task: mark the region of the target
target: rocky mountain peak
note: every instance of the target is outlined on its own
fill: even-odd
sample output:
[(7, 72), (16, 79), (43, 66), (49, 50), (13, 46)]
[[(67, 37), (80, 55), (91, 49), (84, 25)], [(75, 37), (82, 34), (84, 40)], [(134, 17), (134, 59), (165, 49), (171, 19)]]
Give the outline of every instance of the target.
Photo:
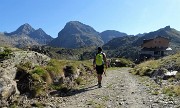
[(58, 47), (71, 48), (75, 48), (91, 46), (101, 46), (103, 43), (103, 41), (100, 36), (98, 32), (91, 27), (82, 23), (78, 21), (71, 21), (67, 23), (66, 23), (65, 27), (58, 33), (58, 37), (52, 41), (50, 41), (52, 42), (48, 45)]
[(88, 25), (86, 25), (78, 21), (71, 21), (67, 23), (66, 24), (64, 28), (64, 30), (71, 30), (68, 32), (75, 33), (79, 33), (86, 32), (87, 33), (98, 32), (96, 31), (91, 27)]
[(158, 30), (161, 31), (169, 31), (173, 29), (169, 26), (167, 26)]
[(33, 32), (34, 30), (35, 32), (35, 29), (31, 27), (28, 23), (25, 23), (25, 24), (19, 27), (16, 31), (21, 34), (26, 34), (27, 35)]
[(33, 32), (35, 31), (35, 29), (31, 27), (28, 23), (26, 23), (22, 25), (15, 31), (10, 33), (5, 33), (5, 35), (10, 35), (8, 36), (15, 35), (28, 35)]
[(40, 28), (35, 31), (35, 32), (39, 34), (40, 35), (48, 35), (41, 29), (43, 28)]
[(104, 32), (100, 33), (101, 37), (105, 43), (106, 43), (112, 39), (114, 38), (126, 36), (128, 35), (125, 33), (114, 30), (105, 30), (107, 31), (102, 31)]
[(170, 26), (166, 26), (164, 29), (168, 30), (172, 28)]

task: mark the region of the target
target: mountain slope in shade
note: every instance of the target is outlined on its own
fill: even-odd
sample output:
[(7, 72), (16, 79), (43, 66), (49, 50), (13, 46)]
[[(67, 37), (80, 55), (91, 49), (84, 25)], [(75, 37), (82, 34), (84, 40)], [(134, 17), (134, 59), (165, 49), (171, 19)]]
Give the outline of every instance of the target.
[(109, 49), (108, 50), (110, 49), (111, 50), (121, 47), (133, 46), (133, 42), (134, 42), (140, 37), (136, 36), (129, 35), (127, 36), (126, 36), (114, 38), (107, 43), (103, 45), (104, 50), (105, 49)]
[(98, 32), (91, 27), (80, 22), (76, 21), (71, 21), (69, 22), (68, 22), (62, 30), (58, 33), (58, 37), (52, 41), (51, 41), (49, 45), (52, 46), (56, 47), (73, 48), (77, 48), (91, 46), (101, 46), (103, 45), (103, 41), (100, 36)]
[(40, 45), (40, 44), (33, 40), (33, 39), (26, 35), (19, 35), (7, 36), (3, 34), (0, 34), (0, 46), (12, 46), (16, 47), (21, 48), (28, 46), (36, 45)]
[(42, 44), (46, 44), (53, 40), (53, 38), (49, 35), (48, 35), (40, 28), (36, 30), (30, 34), (29, 33), (29, 37), (31, 37), (31, 38), (36, 40), (38, 43)]
[(118, 31), (112, 30), (108, 30), (104, 31), (101, 33), (100, 34), (101, 37), (104, 42), (105, 43), (106, 43), (114, 38), (125, 36), (128, 36), (126, 35), (128, 34), (124, 33)]

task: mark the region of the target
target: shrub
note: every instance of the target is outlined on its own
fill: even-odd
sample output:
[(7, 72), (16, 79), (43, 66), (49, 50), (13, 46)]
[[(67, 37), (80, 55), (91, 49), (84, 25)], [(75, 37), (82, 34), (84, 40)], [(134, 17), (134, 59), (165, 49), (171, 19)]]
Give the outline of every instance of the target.
[(6, 47), (5, 47), (3, 52), (0, 52), (0, 59), (5, 59), (9, 58), (10, 54), (11, 54), (12, 50)]
[(175, 77), (177, 80), (180, 80), (180, 72), (178, 72)]
[(175, 86), (170, 86), (164, 87), (162, 91), (163, 93), (168, 95), (171, 96), (180, 96), (180, 86), (178, 85), (173, 85)]
[(81, 77), (77, 77), (79, 78), (75, 79), (75, 82), (79, 85), (83, 83), (83, 79)]
[(31, 72), (34, 74), (38, 74), (39, 76), (43, 76), (46, 72), (43, 68), (39, 67), (36, 67), (38, 68), (34, 68), (36, 69)]

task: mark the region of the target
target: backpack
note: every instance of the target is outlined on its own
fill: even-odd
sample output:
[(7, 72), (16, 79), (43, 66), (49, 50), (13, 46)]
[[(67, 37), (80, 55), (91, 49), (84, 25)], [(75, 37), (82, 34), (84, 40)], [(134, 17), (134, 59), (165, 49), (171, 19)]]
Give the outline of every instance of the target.
[(96, 57), (95, 61), (97, 66), (100, 66), (104, 64), (104, 59), (103, 58), (104, 56), (102, 52), (100, 53), (98, 53), (97, 52)]

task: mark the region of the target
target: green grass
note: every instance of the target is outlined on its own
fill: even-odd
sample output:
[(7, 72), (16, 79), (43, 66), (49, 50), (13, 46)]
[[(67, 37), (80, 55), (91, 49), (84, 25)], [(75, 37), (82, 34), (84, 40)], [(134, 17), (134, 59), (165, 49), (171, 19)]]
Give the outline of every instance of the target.
[(153, 71), (154, 70), (159, 68), (160, 66), (160, 64), (158, 60), (151, 60), (144, 62), (138, 65), (133, 69), (132, 68), (131, 73), (138, 75), (144, 76), (145, 75), (150, 75)]
[[(138, 65), (134, 68), (131, 71), (131, 73), (142, 76), (147, 76), (147, 77), (151, 76), (153, 71), (160, 69), (160, 66), (164, 71), (162, 72), (167, 72), (168, 70), (166, 69), (170, 68), (176, 71), (178, 71), (178, 72), (175, 77), (172, 77), (167, 80), (167, 82), (169, 86), (168, 86), (161, 84), (162, 89), (158, 90), (160, 91), (155, 91), (156, 88), (160, 88), (156, 86), (158, 85), (157, 84), (149, 83), (145, 83), (145, 85), (149, 87), (151, 89), (150, 93), (154, 95), (158, 95), (160, 93), (167, 94), (165, 95), (172, 96), (180, 96), (180, 86), (175, 84), (174, 82), (176, 82), (180, 80), (180, 72), (179, 74), (180, 70), (179, 71), (180, 67), (180, 53), (176, 53), (178, 54), (168, 56), (158, 60), (152, 60), (146, 61)], [(141, 83), (142, 81), (142, 83), (146, 81), (143, 81), (145, 79), (142, 79)]]
[(155, 90), (151, 91), (151, 94), (154, 95), (158, 95), (159, 93), (159, 91), (158, 90)]
[[(18, 71), (28, 74), (33, 82), (31, 88), (32, 94), (34, 97), (41, 96), (45, 95), (45, 89), (65, 90), (65, 91), (69, 89), (74, 87), (79, 86), (82, 84), (88, 83), (93, 77), (94, 79), (94, 74), (90, 74), (92, 71), (92, 62), (87, 60), (88, 61), (83, 61), (65, 60), (61, 60), (51, 59), (47, 65), (45, 66), (32, 66), (32, 64), (31, 62), (21, 63), (17, 65), (16, 64), (17, 70)], [(82, 75), (77, 78), (72, 80), (72, 84), (74, 85), (69, 85), (67, 81), (66, 83), (64, 80), (65, 77), (71, 77), (77, 74), (78, 75), (81, 71)], [(22, 77), (24, 77), (23, 75)], [(68, 76), (65, 76), (66, 75)], [(56, 80), (58, 81), (55, 81)]]
[(39, 76), (43, 76), (46, 72), (44, 68), (43, 67), (39, 67), (39, 66), (35, 68), (32, 72), (32, 74), (38, 74)]
[(164, 87), (162, 91), (164, 93), (162, 94), (166, 94), (170, 96), (180, 96), (180, 86), (178, 85), (171, 85), (173, 86), (168, 86)]
[[(175, 70), (180, 71), (179, 68), (180, 70), (180, 53), (177, 53), (177, 54), (165, 57), (161, 59), (157, 60), (149, 60), (142, 63), (134, 67), (131, 71), (131, 73), (138, 75), (145, 76), (143, 75), (149, 76), (151, 75), (153, 71), (159, 69), (160, 67), (166, 70), (167, 70), (166, 68), (170, 66)], [(176, 77), (178, 80), (180, 77), (179, 72)]]
[(5, 46), (3, 50), (5, 51), (1, 52), (0, 53), (0, 59), (8, 59), (10, 56), (12, 52), (12, 50), (10, 48), (6, 47)]
[(83, 84), (84, 80), (80, 77), (79, 76), (76, 80), (75, 78), (75, 81), (78, 85)]

